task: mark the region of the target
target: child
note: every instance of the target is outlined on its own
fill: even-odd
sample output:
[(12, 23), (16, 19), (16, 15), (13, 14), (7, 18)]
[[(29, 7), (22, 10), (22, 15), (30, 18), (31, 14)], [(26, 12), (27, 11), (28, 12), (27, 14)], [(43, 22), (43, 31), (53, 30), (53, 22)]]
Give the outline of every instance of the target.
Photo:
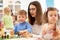
[(2, 20), (4, 23), (4, 27), (6, 30), (5, 29), (6, 33), (7, 34), (12, 37), (11, 32), (10, 34), (11, 31), (14, 32), (13, 27), (14, 29), (13, 20), (11, 14), (11, 9), (9, 7), (5, 7), (4, 10), (4, 17), (3, 15)]
[(16, 24), (17, 19), (17, 16), (16, 15), (12, 15), (14, 27), (17, 23)]
[(19, 22), (15, 27), (15, 31), (14, 29), (15, 33), (19, 33), (19, 35), (26, 36), (30, 33), (31, 33), (31, 25), (25, 21), (27, 18), (27, 14), (25, 10), (20, 10), (18, 13), (17, 17), (19, 21)]
[(6, 29), (10, 29), (14, 27), (13, 25), (13, 21), (11, 15), (11, 9), (9, 7), (5, 7), (4, 10), (4, 17), (3, 15), (2, 19), (4, 23), (4, 25)]
[(43, 18), (44, 16), (44, 20), (45, 24), (43, 26), (42, 33), (42, 37), (47, 40), (49, 40), (58, 39), (59, 37), (59, 32), (57, 26), (58, 14), (58, 10), (56, 8), (50, 7), (46, 9), (48, 10), (45, 12)]

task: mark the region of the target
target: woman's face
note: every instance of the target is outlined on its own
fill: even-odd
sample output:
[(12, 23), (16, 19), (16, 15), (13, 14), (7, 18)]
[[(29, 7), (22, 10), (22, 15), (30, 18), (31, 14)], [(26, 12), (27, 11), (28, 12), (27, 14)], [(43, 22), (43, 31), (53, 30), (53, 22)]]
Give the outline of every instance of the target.
[(29, 9), (30, 13), (31, 16), (34, 17), (36, 16), (36, 6), (35, 6), (31, 4)]

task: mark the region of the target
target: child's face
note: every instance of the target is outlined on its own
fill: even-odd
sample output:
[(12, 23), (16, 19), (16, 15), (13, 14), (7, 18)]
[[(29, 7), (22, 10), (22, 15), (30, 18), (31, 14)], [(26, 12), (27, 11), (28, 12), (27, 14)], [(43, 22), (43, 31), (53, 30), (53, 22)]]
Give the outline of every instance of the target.
[(21, 22), (25, 22), (26, 18), (27, 18), (26, 15), (18, 15), (17, 18), (18, 21)]
[(51, 23), (55, 24), (57, 22), (58, 18), (58, 12), (54, 10), (55, 11), (49, 11), (48, 14), (48, 22)]

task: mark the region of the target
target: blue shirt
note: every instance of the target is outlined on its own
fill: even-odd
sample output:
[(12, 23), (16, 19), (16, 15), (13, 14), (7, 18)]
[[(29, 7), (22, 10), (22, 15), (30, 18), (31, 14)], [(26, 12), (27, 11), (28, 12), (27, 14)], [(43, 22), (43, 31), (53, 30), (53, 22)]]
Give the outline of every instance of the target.
[(15, 26), (15, 30), (14, 28), (15, 33), (16, 33), (22, 30), (27, 30), (29, 32), (33, 31), (32, 30), (32, 28), (30, 24), (26, 22), (22, 22), (24, 23), (20, 23), (16, 25)]

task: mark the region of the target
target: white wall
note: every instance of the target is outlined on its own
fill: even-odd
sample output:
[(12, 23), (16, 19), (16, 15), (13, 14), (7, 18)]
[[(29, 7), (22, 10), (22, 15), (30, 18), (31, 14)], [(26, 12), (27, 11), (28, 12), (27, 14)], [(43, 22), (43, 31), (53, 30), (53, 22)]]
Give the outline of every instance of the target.
[(3, 0), (3, 7), (6, 7), (8, 4), (9, 0)]
[[(20, 0), (21, 4), (21, 9), (25, 9), (27, 11), (29, 3), (35, 0), (23, 0), (25, 1), (21, 0)], [(43, 12), (46, 8), (45, 4), (46, 6), (45, 1), (46, 0), (36, 0), (39, 1), (42, 7)]]
[(42, 11), (44, 12), (46, 8), (46, 0), (38, 0), (40, 3), (42, 7)]
[(60, 14), (60, 0), (55, 0), (54, 3), (54, 7), (56, 7), (59, 11), (59, 16)]
[[(23, 9), (27, 11), (29, 3), (35, 0), (19, 0), (21, 3), (21, 9)], [(55, 6), (58, 10), (59, 8), (59, 15), (60, 13), (60, 0), (54, 0), (54, 8)], [(45, 4), (46, 0), (36, 0), (39, 1), (41, 4), (42, 7), (43, 13), (46, 8), (46, 2)], [(4, 3), (4, 7), (8, 5), (8, 2), (11, 0), (4, 0), (3, 3), (4, 1), (3, 5)], [(12, 0), (14, 2), (18, 0)]]
[(21, 9), (23, 9), (27, 11), (29, 3), (32, 1), (35, 1), (33, 0), (23, 0), (25, 1), (21, 0), (20, 0), (21, 4)]
[[(27, 11), (29, 3), (33, 1), (36, 1), (34, 0), (19, 0), (21, 3), (21, 9), (23, 9)], [(46, 6), (45, 1), (46, 0), (36, 0), (40, 2), (42, 7), (43, 11), (46, 9), (45, 4)], [(3, 0), (4, 4), (3, 2), (4, 6), (5, 8), (8, 4), (10, 0)], [(14, 2), (18, 0), (12, 0)]]

